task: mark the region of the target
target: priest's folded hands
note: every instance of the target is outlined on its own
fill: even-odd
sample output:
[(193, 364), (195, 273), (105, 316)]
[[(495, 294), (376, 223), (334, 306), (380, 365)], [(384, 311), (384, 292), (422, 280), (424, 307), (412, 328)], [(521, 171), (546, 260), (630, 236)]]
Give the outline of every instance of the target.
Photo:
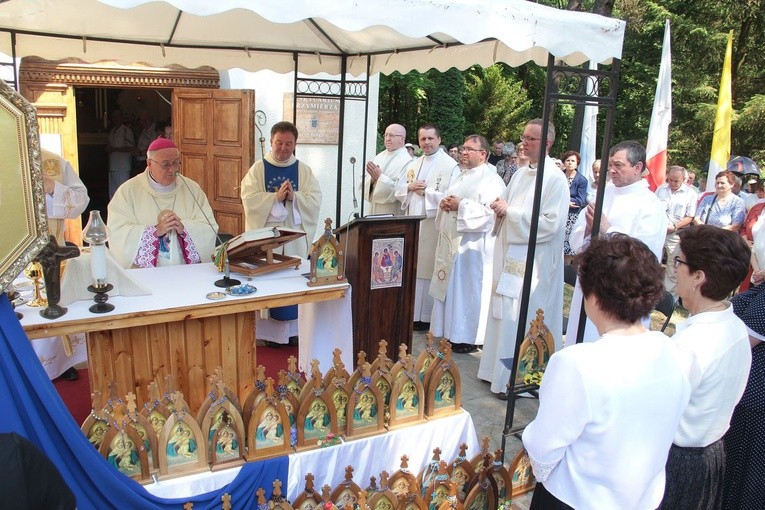
[(179, 217), (171, 210), (166, 209), (159, 212), (157, 219), (157, 226), (156, 224), (157, 235), (161, 237), (174, 230), (178, 234), (182, 233), (185, 228)]

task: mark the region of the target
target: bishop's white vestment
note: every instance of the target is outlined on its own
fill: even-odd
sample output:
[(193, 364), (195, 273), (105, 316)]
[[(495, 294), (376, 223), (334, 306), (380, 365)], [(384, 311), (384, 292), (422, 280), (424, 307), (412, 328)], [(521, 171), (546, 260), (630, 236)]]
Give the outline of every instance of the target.
[(446, 197), (454, 195), (461, 199), (458, 210), (446, 212), (438, 208), (435, 220), (438, 236), (433, 274), (429, 293), (434, 299), (430, 330), (437, 337), (444, 337), (454, 343), (482, 345), (491, 288), (491, 277), (494, 239), (490, 234), (494, 224), (494, 213), (489, 205), (504, 192), (505, 185), (501, 178), (489, 169), (485, 163), (475, 168), (466, 169), (453, 179), (445, 193)]
[[(214, 252), (218, 227), (206, 196), (200, 186), (189, 178), (178, 175), (175, 183), (165, 187), (153, 181), (148, 169), (121, 185), (108, 205), (107, 223), (110, 230), (109, 245), (111, 251), (123, 267), (148, 267), (205, 262), (211, 261)], [(178, 236), (174, 231), (163, 236), (158, 236), (156, 227), (158, 214), (163, 210), (171, 210), (179, 217), (184, 226), (184, 231)]]
[[(607, 232), (620, 232), (644, 242), (660, 262), (661, 259), (668, 221), (663, 204), (648, 187), (647, 181), (642, 179), (638, 182), (618, 188), (612, 183), (608, 183), (604, 191), (604, 203), (602, 212), (611, 225)], [(577, 278), (577, 282), (572, 299), (567, 332), (566, 345), (573, 345), (576, 341), (576, 335), (583, 298), (582, 292)], [(578, 253), (584, 250), (589, 243), (589, 236), (585, 237), (586, 223), (586, 214), (580, 214), (570, 234), (569, 243), (572, 249)], [(592, 322), (587, 318), (583, 341), (593, 341), (598, 339), (600, 335)], [(645, 327), (650, 327), (650, 317), (643, 320)]]
[(552, 159), (548, 157), (545, 162), (544, 174), (533, 269), (531, 279), (528, 313), (527, 317), (519, 319), (519, 313), (529, 239), (533, 200), (536, 186), (537, 170), (527, 166), (517, 169), (501, 198), (508, 203), (506, 214), (498, 231), (494, 249), (494, 255), (491, 303), (489, 310), (483, 351), (477, 375), (481, 379), (491, 382), (491, 392), (504, 394), (511, 373), (500, 360), (506, 358), (513, 358), (519, 320), (523, 320), (525, 333), (528, 333), (530, 320), (535, 318), (538, 309), (544, 310), (544, 322), (553, 334), (556, 350), (562, 348), (563, 267), (563, 246), (569, 203), (569, 186), (563, 173), (558, 170)]

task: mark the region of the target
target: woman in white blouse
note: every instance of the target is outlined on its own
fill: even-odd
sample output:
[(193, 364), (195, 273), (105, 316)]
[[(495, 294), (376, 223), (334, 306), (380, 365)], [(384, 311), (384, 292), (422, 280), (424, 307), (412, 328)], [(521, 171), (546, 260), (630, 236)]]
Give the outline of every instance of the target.
[(538, 415), (524, 430), (522, 438), (538, 481), (530, 509), (655, 509), (661, 501), (665, 482), (664, 469), (668, 452), (690, 394), (689, 374), (693, 365), (691, 355), (675, 347), (663, 333), (647, 331), (640, 320), (649, 314), (663, 293), (662, 270), (656, 258), (645, 244), (624, 234), (615, 233), (592, 241), (585, 252), (577, 256), (579, 281), (583, 290), (585, 309), (601, 336), (596, 342), (577, 344), (557, 352), (550, 358), (541, 386)]
[(734, 408), (743, 394), (749, 373), (752, 358), (747, 327), (735, 314), (727, 298), (747, 274), (751, 253), (745, 240), (736, 233), (709, 225), (699, 225), (680, 231), (679, 253), (673, 261), (677, 276), (677, 293), (690, 315), (689, 319), (679, 324), (672, 341), (695, 355), (701, 377), (693, 386), (689, 404), (682, 417), (667, 461), (667, 481), (662, 508), (669, 510), (721, 508), (721, 488), (725, 462), (725, 450), (722, 438), (729, 427)]

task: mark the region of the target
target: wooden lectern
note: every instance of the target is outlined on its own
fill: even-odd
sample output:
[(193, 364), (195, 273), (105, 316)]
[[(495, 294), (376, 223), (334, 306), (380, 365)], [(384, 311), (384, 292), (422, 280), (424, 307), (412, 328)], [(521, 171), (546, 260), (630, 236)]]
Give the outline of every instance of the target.
[[(387, 340), (387, 353), (389, 358), (396, 359), (400, 343), (405, 343), (411, 353), (419, 225), (424, 216), (403, 216), (399, 217), (365, 217), (354, 220), (334, 230), (339, 236), (339, 245), (345, 252), (345, 274), (352, 287), (353, 341), (355, 361), (359, 351), (365, 350), (369, 363), (377, 357), (379, 340)], [(394, 253), (399, 246), (403, 246), (403, 253)], [(398, 263), (400, 267), (400, 285), (395, 284), (399, 275)]]

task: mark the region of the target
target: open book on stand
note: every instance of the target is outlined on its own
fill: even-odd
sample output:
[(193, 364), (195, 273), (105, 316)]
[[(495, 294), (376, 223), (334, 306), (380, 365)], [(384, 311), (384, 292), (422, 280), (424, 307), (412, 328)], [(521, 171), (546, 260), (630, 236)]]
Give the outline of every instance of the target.
[(215, 258), (217, 262), (223, 259), (223, 249), (227, 250), (230, 270), (249, 276), (257, 275), (290, 267), (297, 267), (302, 263), (302, 258), (283, 255), (274, 252), (284, 245), (305, 235), (303, 231), (282, 227), (271, 227), (247, 231), (233, 238), (219, 248)]

